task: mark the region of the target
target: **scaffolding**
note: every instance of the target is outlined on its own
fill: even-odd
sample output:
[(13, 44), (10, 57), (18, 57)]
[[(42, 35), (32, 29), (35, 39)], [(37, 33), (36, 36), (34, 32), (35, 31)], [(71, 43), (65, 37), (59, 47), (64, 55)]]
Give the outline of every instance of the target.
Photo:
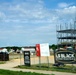
[(68, 24), (56, 26), (57, 38), (57, 40), (58, 48), (64, 45), (65, 44), (69, 46), (73, 46), (76, 42), (76, 19), (72, 25), (71, 22), (68, 26)]
[(53, 65), (58, 66), (66, 64), (76, 64), (76, 19), (72, 25), (71, 22), (68, 26), (68, 24), (62, 25), (60, 25), (56, 27), (57, 37), (57, 44), (58, 48), (55, 50), (54, 51), (54, 56), (55, 64)]

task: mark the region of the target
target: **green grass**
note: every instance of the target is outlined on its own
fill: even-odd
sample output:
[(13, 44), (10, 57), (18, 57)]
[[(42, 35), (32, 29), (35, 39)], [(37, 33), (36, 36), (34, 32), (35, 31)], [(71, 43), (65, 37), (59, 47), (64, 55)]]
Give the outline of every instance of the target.
[[(32, 72), (34, 73), (28, 72), (16, 71), (4, 70), (0, 69), (0, 75), (47, 75), (49, 74), (44, 74), (40, 73), (42, 74), (38, 73)], [(55, 74), (50, 74), (53, 75)]]
[(58, 67), (52, 66), (52, 65), (51, 63), (49, 68), (47, 64), (41, 64), (41, 68), (39, 65), (32, 65), (29, 67), (24, 65), (20, 65), (15, 68), (28, 69), (43, 70), (52, 71), (65, 72), (76, 73), (76, 67), (74, 66), (66, 66), (68, 65)]
[(5, 61), (0, 61), (0, 64), (5, 64), (7, 62)]

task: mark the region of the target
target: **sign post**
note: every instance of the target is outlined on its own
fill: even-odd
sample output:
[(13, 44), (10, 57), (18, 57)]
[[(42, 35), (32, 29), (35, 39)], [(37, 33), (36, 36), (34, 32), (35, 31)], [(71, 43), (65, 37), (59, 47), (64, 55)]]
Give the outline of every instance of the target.
[(49, 69), (49, 57), (47, 55), (48, 66)]
[(40, 57), (39, 58), (39, 67), (41, 67), (41, 61), (40, 50), (40, 44), (36, 44), (36, 56)]
[(43, 43), (45, 44), (40, 44), (40, 46), (41, 56), (46, 56), (47, 58), (48, 68), (49, 66), (49, 57), (47, 56), (50, 56), (49, 48), (49, 44), (47, 43)]
[(30, 51), (24, 51), (24, 63), (26, 66), (30, 66), (31, 65), (30, 62)]
[(49, 48), (49, 44), (47, 43), (43, 43), (45, 44), (36, 44), (36, 55), (39, 56), (39, 63), (40, 65), (41, 61), (40, 57), (43, 56), (47, 56), (48, 66), (49, 68), (49, 60), (48, 56), (50, 56)]
[(45, 44), (40, 44), (40, 52), (41, 56), (50, 56), (49, 48), (49, 44), (47, 43), (43, 43)]

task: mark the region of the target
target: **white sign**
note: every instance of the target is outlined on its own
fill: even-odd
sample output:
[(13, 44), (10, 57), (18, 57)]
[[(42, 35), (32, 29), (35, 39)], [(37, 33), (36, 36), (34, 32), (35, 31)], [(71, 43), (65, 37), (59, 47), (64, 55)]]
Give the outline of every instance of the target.
[(44, 44), (40, 44), (40, 52), (41, 56), (50, 56), (49, 45), (50, 44), (46, 43)]

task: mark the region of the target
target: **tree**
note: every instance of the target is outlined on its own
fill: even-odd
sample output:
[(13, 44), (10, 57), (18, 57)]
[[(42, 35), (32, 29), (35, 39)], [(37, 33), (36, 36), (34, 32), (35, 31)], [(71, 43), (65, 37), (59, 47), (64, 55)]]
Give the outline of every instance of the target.
[(51, 48), (54, 50), (57, 49), (57, 45), (53, 44), (50, 46), (48, 47)]

